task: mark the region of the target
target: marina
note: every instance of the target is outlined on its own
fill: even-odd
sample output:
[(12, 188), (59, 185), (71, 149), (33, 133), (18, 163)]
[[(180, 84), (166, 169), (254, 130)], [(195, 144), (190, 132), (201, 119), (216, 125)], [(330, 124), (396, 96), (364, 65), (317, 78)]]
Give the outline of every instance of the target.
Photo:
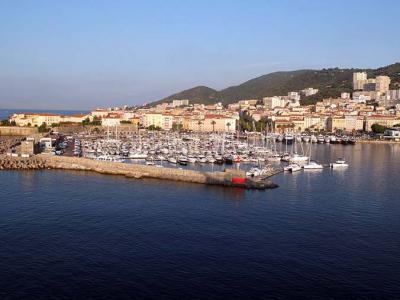
[[(227, 167), (246, 171), (246, 177), (261, 177), (267, 174), (275, 173), (279, 170), (294, 171), (313, 169), (320, 169), (324, 167), (337, 166), (336, 162), (316, 162), (312, 159), (313, 151), (317, 151), (317, 145), (332, 146), (352, 145), (356, 143), (355, 138), (328, 136), (318, 137), (314, 135), (309, 136), (304, 134), (292, 135), (262, 134), (249, 134), (244, 138), (235, 134), (201, 134), (181, 132), (161, 132), (143, 131), (131, 136), (118, 137), (117, 127), (112, 139), (109, 130), (106, 136), (94, 137), (81, 135), (67, 137), (63, 137), (57, 148), (53, 150), (53, 154), (64, 153), (66, 148), (70, 148), (68, 153), (78, 157), (83, 157), (97, 161), (118, 162), (151, 166), (197, 170), (220, 171)], [(343, 140), (354, 141), (344, 143)], [(334, 138), (335, 142), (331, 143)], [(311, 142), (315, 139), (315, 143)]]
[(285, 135), (271, 134), (259, 134), (249, 133), (245, 137), (236, 134), (218, 133), (203, 134), (187, 132), (140, 131), (130, 136), (118, 134), (117, 127), (112, 136), (110, 129), (103, 135), (73, 134), (68, 136), (58, 132), (40, 140), (43, 153), (27, 159), (19, 159), (18, 146), (14, 146), (7, 154), (8, 159), (2, 159), (0, 166), (2, 170), (13, 169), (57, 169), (91, 171), (104, 174), (122, 175), (132, 178), (156, 178), (160, 179), (263, 190), (278, 187), (270, 180), (273, 176), (285, 171), (292, 173), (301, 171), (320, 170), (326, 167), (337, 169), (350, 166), (344, 158), (338, 158), (333, 161), (319, 161), (315, 159), (317, 152), (326, 147), (337, 147), (341, 148), (349, 144), (328, 143), (327, 136), (320, 138), (311, 136), (296, 134)]

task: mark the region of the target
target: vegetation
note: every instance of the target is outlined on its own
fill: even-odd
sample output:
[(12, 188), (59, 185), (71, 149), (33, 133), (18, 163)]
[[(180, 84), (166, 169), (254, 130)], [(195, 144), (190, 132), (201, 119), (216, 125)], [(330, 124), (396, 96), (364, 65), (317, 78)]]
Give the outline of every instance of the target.
[(396, 63), (382, 68), (362, 70), (360, 69), (342, 69), (336, 68), (317, 70), (302, 70), (286, 72), (277, 72), (261, 76), (243, 83), (237, 86), (229, 87), (223, 90), (219, 91), (204, 86), (200, 86), (177, 93), (161, 100), (150, 104), (155, 105), (161, 103), (170, 102), (174, 99), (188, 99), (193, 103), (198, 103), (209, 104), (221, 102), (224, 104), (228, 104), (236, 102), (242, 99), (261, 99), (268, 96), (285, 95), (291, 91), (299, 91), (305, 88), (311, 87), (319, 89), (319, 92), (315, 95), (303, 99), (301, 104), (313, 104), (324, 98), (335, 97), (339, 97), (341, 92), (352, 92), (352, 73), (359, 71), (366, 71), (369, 77), (374, 77), (380, 75), (386, 75), (391, 77), (391, 88), (400, 88), (400, 63)]
[(84, 121), (83, 119), (82, 124), (83, 126), (88, 125), (92, 125), (97, 126), (101, 125), (101, 119), (96, 116), (94, 116), (92, 121), (91, 122), (88, 116)]
[(182, 130), (183, 126), (183, 124), (179, 123), (175, 123), (175, 121), (172, 125), (172, 129), (177, 131)]
[(239, 121), (239, 130), (244, 131), (255, 131), (260, 132), (264, 131), (269, 128), (271, 129), (272, 127), (272, 120), (267, 118), (268, 117), (262, 117), (259, 121), (255, 121), (246, 111), (241, 114)]
[(146, 129), (151, 130), (157, 130), (157, 131), (161, 130), (161, 127), (153, 125), (151, 125)]
[(16, 122), (15, 121), (11, 121), (11, 122), (7, 119), (2, 120), (0, 122), (0, 126), (17, 126)]
[(384, 126), (376, 123), (372, 125), (371, 128), (372, 131), (377, 134), (383, 134), (386, 128), (385, 126)]
[(216, 121), (214, 119), (211, 123), (213, 128), (213, 133), (215, 130)]
[(47, 127), (46, 123), (42, 123), (38, 128), (38, 132), (41, 133), (45, 133), (49, 131), (49, 129)]
[(128, 120), (122, 120), (121, 119), (120, 124), (132, 124), (132, 122)]

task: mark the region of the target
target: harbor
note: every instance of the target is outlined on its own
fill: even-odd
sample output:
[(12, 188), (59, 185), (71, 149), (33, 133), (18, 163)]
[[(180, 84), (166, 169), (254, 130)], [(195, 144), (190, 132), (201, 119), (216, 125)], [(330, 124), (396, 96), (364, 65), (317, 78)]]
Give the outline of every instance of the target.
[[(130, 135), (122, 134), (117, 127), (112, 132), (109, 128), (102, 134), (74, 133), (70, 135), (55, 132), (34, 138), (8, 140), (10, 148), (1, 160), (0, 170), (28, 170), (55, 169), (89, 171), (105, 174), (118, 175), (136, 179), (148, 178), (252, 189), (260, 190), (279, 187), (271, 181), (273, 176), (282, 172), (292, 172), (318, 170), (325, 168), (344, 168), (350, 166), (344, 157), (339, 157), (333, 161), (317, 161), (315, 157), (322, 147), (345, 147), (356, 144), (354, 138), (292, 134), (249, 134), (245, 137), (234, 134), (220, 133), (203, 134), (187, 132), (138, 131)], [(31, 147), (31, 153), (26, 153), (27, 145)]]
[(219, 134), (214, 133), (206, 135), (184, 132), (139, 132), (134, 135), (120, 137), (116, 129), (114, 136), (110, 138), (110, 132), (105, 136), (92, 137), (87, 135), (63, 137), (56, 148), (52, 151), (52, 155), (62, 155), (83, 157), (97, 161), (115, 162), (153, 166), (160, 168), (164, 167), (208, 171), (206, 172), (223, 171), (226, 167), (244, 171), (247, 178), (266, 177), (280, 170), (305, 169), (318, 169), (326, 166), (331, 167), (348, 166), (347, 162), (340, 156), (335, 161), (318, 163), (312, 158), (317, 144), (332, 145), (355, 145), (356, 141), (354, 137), (319, 136), (302, 134), (294, 135), (290, 134), (280, 135), (275, 134), (263, 135), (249, 135), (244, 138), (238, 135), (225, 133)]

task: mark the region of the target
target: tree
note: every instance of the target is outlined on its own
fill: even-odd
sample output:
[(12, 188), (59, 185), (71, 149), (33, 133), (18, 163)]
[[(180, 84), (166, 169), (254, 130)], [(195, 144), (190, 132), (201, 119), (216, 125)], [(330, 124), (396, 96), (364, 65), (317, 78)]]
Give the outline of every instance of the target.
[(239, 127), (244, 131), (251, 131), (253, 126), (254, 119), (246, 112), (248, 111), (245, 111), (241, 113), (239, 120)]
[(151, 124), (148, 128), (148, 130), (157, 130), (157, 131), (161, 130), (161, 127), (157, 126), (156, 126), (152, 124), (152, 126)]
[(396, 124), (392, 127), (400, 127), (400, 122), (399, 124)]
[(228, 132), (230, 132), (230, 128), (231, 124), (229, 121), (226, 125), (228, 128)]
[(88, 125), (90, 124), (90, 120), (88, 116), (87, 118), (82, 121), (82, 125), (85, 125), (83, 126)]
[(95, 127), (92, 131), (92, 133), (97, 134), (101, 133), (100, 132), (100, 129), (97, 127)]
[(39, 133), (43, 133), (48, 132), (47, 126), (46, 123), (42, 123), (38, 128)]
[(200, 119), (197, 124), (199, 128), (199, 131), (201, 131), (201, 128), (202, 122)]
[(175, 121), (172, 125), (172, 129), (174, 130), (178, 130), (178, 131), (182, 129), (183, 128), (183, 124), (179, 123), (175, 123)]
[(131, 121), (127, 120), (122, 120), (121, 119), (120, 124), (132, 124)]
[(92, 121), (91, 124), (97, 126), (101, 125), (101, 119), (99, 118), (100, 117), (94, 116)]
[(3, 119), (5, 120), (1, 120), (0, 125), (3, 126), (10, 126), (10, 123), (8, 119)]
[(376, 123), (372, 125), (371, 128), (373, 132), (377, 134), (381, 134), (384, 133), (385, 129), (385, 126), (384, 126)]
[(213, 133), (215, 130), (215, 126), (216, 122), (214, 119), (211, 123), (213, 127)]

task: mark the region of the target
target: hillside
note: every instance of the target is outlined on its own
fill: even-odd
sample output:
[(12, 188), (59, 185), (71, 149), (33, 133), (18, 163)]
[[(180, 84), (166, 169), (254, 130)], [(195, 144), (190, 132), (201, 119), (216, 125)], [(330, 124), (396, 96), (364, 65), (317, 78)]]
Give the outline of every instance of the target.
[(172, 102), (172, 100), (177, 99), (189, 99), (191, 103), (198, 103), (211, 104), (216, 102), (216, 96), (218, 92), (218, 91), (215, 90), (208, 87), (202, 86), (198, 86), (172, 95), (161, 100), (151, 103), (151, 105), (155, 105), (166, 102)]
[(188, 99), (193, 103), (202, 103), (207, 104), (219, 102), (226, 104), (232, 103), (244, 99), (261, 99), (266, 96), (285, 95), (291, 91), (298, 91), (308, 87), (319, 88), (319, 93), (304, 100), (305, 104), (310, 103), (314, 103), (319, 100), (328, 97), (339, 97), (341, 92), (352, 92), (352, 76), (353, 72), (362, 71), (366, 71), (369, 77), (374, 77), (378, 75), (386, 75), (391, 77), (392, 81), (391, 88), (400, 88), (400, 63), (396, 63), (388, 66), (376, 69), (341, 69), (337, 68), (317, 70), (302, 70), (283, 72), (275, 72), (252, 79), (236, 86), (229, 87), (220, 91), (217, 91), (208, 87), (200, 86), (180, 92), (160, 100), (152, 103), (152, 105), (165, 102), (170, 102), (174, 99)]

